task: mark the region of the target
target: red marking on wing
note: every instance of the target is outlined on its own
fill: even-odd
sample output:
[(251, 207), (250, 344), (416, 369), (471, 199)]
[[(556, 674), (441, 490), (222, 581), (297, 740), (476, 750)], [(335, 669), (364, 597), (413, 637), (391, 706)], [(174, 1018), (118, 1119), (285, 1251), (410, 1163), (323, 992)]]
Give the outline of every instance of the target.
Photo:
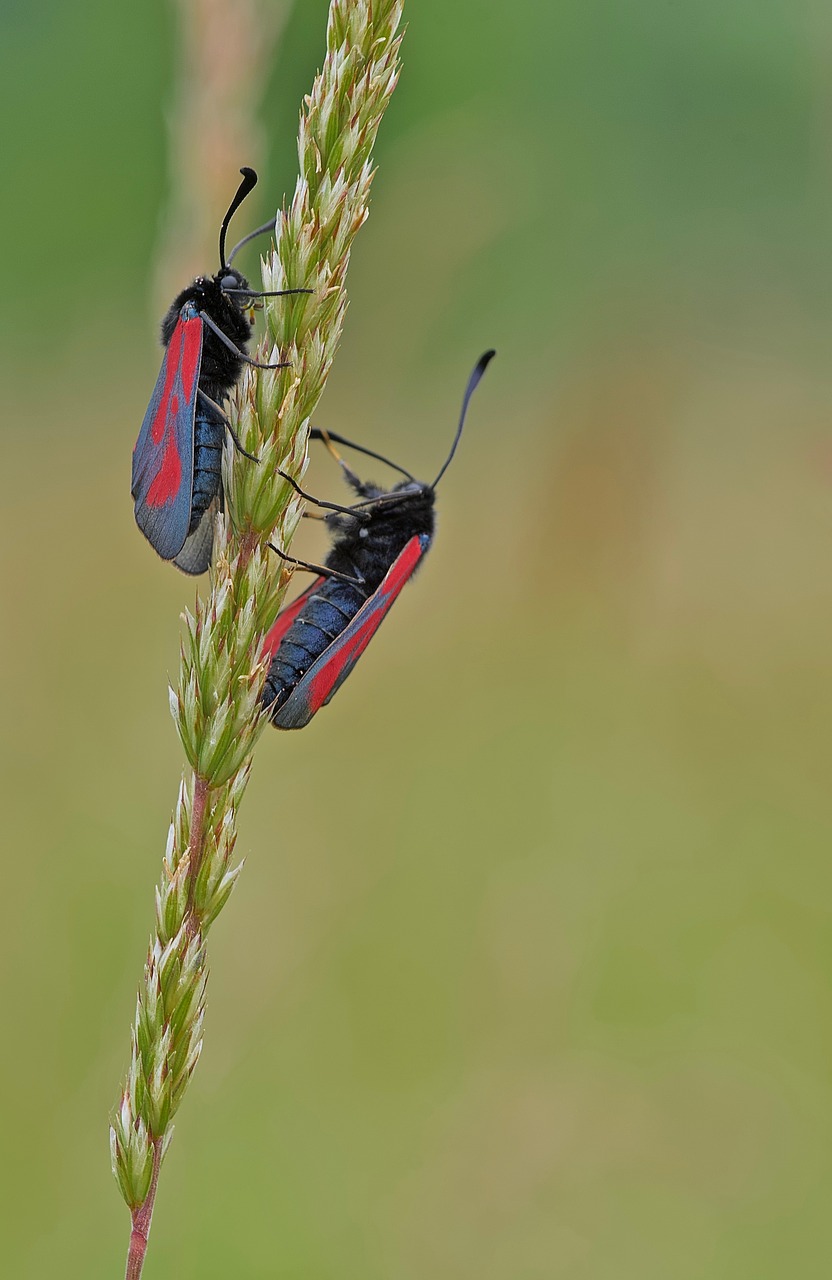
[(311, 706), (316, 710), (322, 706), (350, 660), (360, 655), (369, 643), (382, 619), (377, 613), (372, 613), (354, 634), (326, 663), (310, 682), (309, 690)]
[(159, 445), (164, 437), (169, 419), (169, 404), (174, 381), (181, 358), (184, 322), (179, 320), (174, 329), (165, 357), (165, 381), (163, 390), (151, 429), (151, 438), (154, 444)]
[(365, 608), (371, 610), (348, 640), (332, 642), (334, 651), (318, 673), (311, 679), (309, 687), (310, 703), (315, 710), (322, 706), (348, 665), (356, 660), (367, 646), (406, 582), (410, 578), (424, 551), (420, 538), (416, 536), (412, 538), (400, 554)]
[(395, 598), (412, 574), (425, 551), (429, 540), (424, 545), (420, 536), (413, 536), (396, 559), (380, 585), (377, 593), (383, 596), (391, 593)]
[(148, 490), (146, 501), (148, 506), (155, 508), (163, 506), (175, 499), (180, 489), (182, 477), (181, 459), (175, 437), (171, 436), (167, 441), (160, 466)]
[(311, 586), (281, 612), (270, 630), (267, 634), (263, 644), (263, 656), (273, 658), (283, 637), (305, 605), (311, 595), (321, 587), (325, 580), (321, 577), (315, 580)]
[(184, 336), (184, 350), (181, 356), (181, 374), (186, 403), (191, 403), (194, 384), (198, 368), (201, 346), (202, 321), (197, 317), (193, 317), (183, 322)]

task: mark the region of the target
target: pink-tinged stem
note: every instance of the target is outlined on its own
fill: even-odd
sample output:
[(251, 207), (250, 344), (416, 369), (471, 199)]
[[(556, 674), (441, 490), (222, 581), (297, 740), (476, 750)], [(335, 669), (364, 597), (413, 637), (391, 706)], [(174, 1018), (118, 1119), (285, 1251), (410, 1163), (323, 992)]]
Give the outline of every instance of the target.
[(162, 1151), (162, 1140), (158, 1139), (153, 1141), (153, 1160), (151, 1185), (144, 1203), (132, 1212), (132, 1228), (126, 1267), (125, 1280), (140, 1280), (147, 1248), (158, 1182)]

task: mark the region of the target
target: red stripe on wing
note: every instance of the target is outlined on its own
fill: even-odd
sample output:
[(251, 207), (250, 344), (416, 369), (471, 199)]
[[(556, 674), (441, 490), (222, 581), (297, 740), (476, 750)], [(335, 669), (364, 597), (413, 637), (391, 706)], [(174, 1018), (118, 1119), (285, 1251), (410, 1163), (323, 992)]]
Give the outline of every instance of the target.
[(181, 373), (183, 387), (186, 402), (191, 402), (196, 377), (200, 366), (202, 331), (202, 322), (198, 316), (184, 323), (183, 327), (185, 331), (184, 350), (182, 354)]
[(147, 492), (146, 503), (149, 507), (159, 508), (175, 500), (179, 494), (182, 478), (182, 466), (176, 439), (174, 435), (170, 435), (166, 443), (161, 463)]
[(319, 669), (310, 671), (307, 688), (310, 716), (315, 714), (332, 695), (339, 684), (346, 676), (367, 646), (403, 587), (413, 573), (427, 546), (416, 535), (406, 545), (375, 592), (338, 639), (333, 642), (319, 661)]
[(177, 371), (181, 360), (185, 322), (180, 320), (175, 327), (165, 357), (165, 381), (163, 390), (151, 428), (151, 438), (154, 444), (158, 445), (162, 442), (170, 423), (171, 396)]
[(194, 429), (203, 339), (203, 323), (192, 303), (187, 303), (182, 309), (166, 349), (156, 385), (144, 418), (133, 456), (131, 491), (135, 500), (135, 520), (163, 559), (173, 559), (182, 552), (187, 540), (191, 512), (195, 449)]
[(385, 615), (374, 611), (337, 652), (331, 655), (327, 662), (309, 683), (309, 703), (314, 713), (322, 707), (338, 681), (349, 661), (357, 659), (369, 643)]

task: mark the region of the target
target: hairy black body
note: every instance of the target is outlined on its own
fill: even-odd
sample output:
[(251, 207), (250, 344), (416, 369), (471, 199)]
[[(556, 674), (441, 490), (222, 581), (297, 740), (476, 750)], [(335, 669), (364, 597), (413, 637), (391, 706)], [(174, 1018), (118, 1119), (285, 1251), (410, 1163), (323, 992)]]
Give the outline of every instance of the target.
[(263, 700), (273, 718), (306, 672), (345, 628), (378, 587), (397, 558), (414, 536), (423, 535), (432, 538), (435, 526), (435, 493), (432, 486), (406, 481), (389, 491), (348, 476), (359, 500), (371, 502), (369, 506), (357, 508), (355, 516), (342, 514), (327, 516), (327, 523), (334, 532), (333, 545), (323, 564), (330, 571), (360, 580), (360, 587), (333, 577), (324, 580), (306, 603), (281, 641), (266, 678)]

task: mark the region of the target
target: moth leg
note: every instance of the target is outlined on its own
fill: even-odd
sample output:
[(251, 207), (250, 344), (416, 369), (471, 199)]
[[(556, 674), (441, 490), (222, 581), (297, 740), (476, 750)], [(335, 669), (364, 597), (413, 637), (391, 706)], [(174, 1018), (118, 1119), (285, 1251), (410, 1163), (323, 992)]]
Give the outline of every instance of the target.
[(295, 479), (281, 468), (277, 468), (277, 473), (290, 484), (299, 495), (316, 506), (343, 514), (366, 520), (371, 518), (368, 513), (350, 507), (324, 501), (316, 498), (304, 490)]
[(266, 363), (253, 360), (240, 350), (203, 309), (198, 314), (203, 322), (228, 349), (244, 362), (253, 367), (265, 369), (276, 369), (289, 367), (289, 362)]
[(272, 297), (279, 297), (303, 294), (307, 295), (312, 294), (313, 290), (306, 288), (296, 288), (274, 291), (258, 291), (249, 289), (235, 288), (222, 289), (224, 294), (235, 296), (243, 296), (255, 298)]
[[(330, 433), (325, 428), (311, 428), (310, 433), (310, 439), (322, 441), (330, 454), (343, 470), (348, 481), (355, 485), (360, 485), (360, 478), (351, 469), (335, 447)], [(345, 443), (342, 437), (336, 437), (340, 442)]]
[(352, 577), (320, 565), (300, 560), (289, 555), (270, 541), (267, 545), (285, 562), (294, 566), (321, 576), (341, 581), (360, 588), (366, 584), (363, 577)]
[(199, 388), (197, 394), (198, 398), (215, 412), (221, 420), (228, 431), (237, 450), (244, 456), (255, 463), (259, 463), (260, 459), (244, 449), (228, 417), (221, 406)]

